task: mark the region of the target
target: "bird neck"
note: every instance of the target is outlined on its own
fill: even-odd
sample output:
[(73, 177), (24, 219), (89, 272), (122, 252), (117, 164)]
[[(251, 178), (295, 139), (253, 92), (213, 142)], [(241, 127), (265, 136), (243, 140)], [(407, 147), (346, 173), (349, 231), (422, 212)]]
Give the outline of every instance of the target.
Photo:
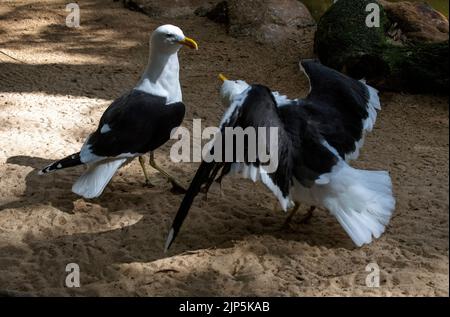
[(164, 53), (152, 51), (148, 64), (144, 73), (135, 89), (143, 91), (150, 94), (166, 98), (166, 104), (169, 104), (177, 102), (182, 102), (182, 97), (181, 88), (179, 80), (179, 69), (178, 52)]

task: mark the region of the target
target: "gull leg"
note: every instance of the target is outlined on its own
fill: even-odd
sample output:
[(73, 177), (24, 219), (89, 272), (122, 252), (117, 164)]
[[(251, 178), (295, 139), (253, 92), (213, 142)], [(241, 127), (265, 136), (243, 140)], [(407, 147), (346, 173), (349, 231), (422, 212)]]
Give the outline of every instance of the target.
[(316, 206), (311, 206), (306, 215), (304, 215), (300, 221), (300, 224), (304, 224), (308, 223), (310, 219), (311, 219), (316, 208)]
[(223, 190), (222, 178), (219, 183), (220, 189), (220, 197), (223, 198), (225, 197), (225, 194)]
[(222, 174), (216, 181), (220, 186), (220, 197), (223, 198), (225, 197), (225, 194), (223, 190), (223, 179), (225, 176), (225, 175), (223, 172)]
[(149, 178), (147, 170), (145, 165), (145, 161), (143, 157), (141, 155), (139, 158), (139, 162), (143, 171), (145, 178), (145, 186), (151, 187), (151, 188), (155, 186), (150, 182), (150, 178)]
[(300, 208), (300, 204), (296, 202), (295, 201), (295, 205), (290, 212), (283, 225), (282, 228), (286, 228), (290, 227), (291, 223), (292, 220), (295, 215), (299, 209)]
[(280, 211), (279, 202), (276, 198), (274, 201), (273, 207), (273, 211), (275, 212), (279, 212)]
[(184, 186), (179, 183), (176, 179), (163, 169), (156, 164), (154, 157), (154, 153), (150, 151), (150, 165), (155, 169), (165, 176), (172, 185), (172, 192), (177, 193), (183, 194), (187, 192), (187, 191)]

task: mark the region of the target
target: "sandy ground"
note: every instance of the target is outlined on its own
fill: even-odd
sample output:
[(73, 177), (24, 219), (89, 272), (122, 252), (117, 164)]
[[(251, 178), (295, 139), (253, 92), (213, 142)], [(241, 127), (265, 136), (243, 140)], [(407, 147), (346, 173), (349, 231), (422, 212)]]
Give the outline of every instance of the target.
[[(152, 173), (153, 182), (160, 186), (153, 189), (143, 188), (143, 176), (136, 161), (120, 171), (100, 199), (85, 201), (70, 192), (71, 185), (83, 169), (78, 168), (43, 177), (37, 175), (35, 170), (52, 161), (77, 151), (111, 101), (133, 86), (147, 61), (149, 32), (160, 24), (169, 22), (181, 26), (186, 34), (197, 39), (202, 48), (197, 52), (182, 50), (181, 57), (184, 98), (188, 108), (185, 126), (191, 127), (193, 118), (203, 118), (205, 125), (216, 125), (224, 109), (217, 104), (219, 83), (215, 78), (219, 72), (261, 83), (296, 97), (307, 94), (309, 84), (296, 68), (299, 58), (311, 56), (311, 36), (305, 33), (305, 39), (288, 50), (277, 50), (255, 44), (251, 41), (230, 38), (222, 27), (199, 17), (163, 21), (123, 9), (119, 3), (99, 1), (81, 1), (81, 29), (65, 28), (65, 1), (2, 1), (0, 5), (0, 50), (23, 62), (0, 55), (0, 290), (36, 295), (201, 296), (273, 295), (278, 296), (448, 296), (449, 277), (448, 264), (448, 178), (448, 99), (444, 97), (382, 93), (384, 108), (356, 166), (371, 169), (387, 169), (392, 175), (399, 207), (385, 235), (370, 246), (356, 249), (333, 217), (323, 210), (319, 210), (308, 225), (295, 224), (291, 230), (280, 230), (286, 216), (273, 210), (275, 200), (264, 187), (245, 181), (225, 180), (224, 197), (214, 187), (207, 202), (197, 201), (175, 245), (169, 254), (162, 253), (168, 228), (182, 198), (171, 194), (169, 184), (156, 172)], [(193, 175), (197, 164), (174, 164), (168, 158), (169, 144), (157, 152), (157, 159), (187, 184)], [(64, 287), (66, 263), (77, 262), (81, 270), (81, 288), (71, 289)], [(381, 288), (365, 287), (366, 265), (376, 262), (381, 270)]]

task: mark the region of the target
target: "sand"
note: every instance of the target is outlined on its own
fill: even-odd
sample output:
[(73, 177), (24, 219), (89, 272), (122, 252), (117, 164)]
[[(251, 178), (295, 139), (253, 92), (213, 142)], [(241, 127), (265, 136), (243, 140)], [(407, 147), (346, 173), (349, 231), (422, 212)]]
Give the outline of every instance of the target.
[[(123, 9), (119, 1), (81, 1), (81, 29), (68, 29), (65, 24), (65, 1), (2, 1), (0, 8), (0, 50), (22, 62), (0, 55), (0, 293), (29, 295), (166, 296), (449, 296), (448, 239), (449, 210), (448, 191), (448, 97), (381, 93), (383, 108), (374, 131), (368, 138), (360, 159), (354, 165), (362, 168), (390, 170), (398, 204), (395, 215), (385, 234), (370, 246), (356, 248), (332, 216), (320, 209), (308, 224), (298, 224), (298, 217), (290, 230), (280, 229), (287, 215), (273, 209), (275, 198), (262, 186), (246, 181), (224, 180), (224, 198), (214, 187), (207, 201), (197, 200), (176, 243), (168, 254), (162, 253), (165, 237), (182, 198), (170, 193), (170, 185), (155, 171), (151, 175), (156, 188), (145, 188), (139, 165), (136, 161), (122, 169), (99, 199), (87, 201), (71, 193), (71, 185), (84, 168), (77, 168), (42, 177), (35, 172), (48, 163), (78, 150), (109, 103), (136, 83), (147, 60), (149, 32), (159, 25), (168, 22), (176, 24), (200, 43), (200, 51), (182, 50), (181, 55), (181, 77), (188, 114), (183, 126), (191, 128), (193, 118), (202, 118), (205, 125), (217, 125), (224, 110), (219, 104), (217, 73), (222, 72), (232, 77), (265, 84), (294, 97), (306, 95), (309, 83), (298, 70), (298, 59), (311, 56), (311, 35), (307, 32), (300, 43), (293, 42), (291, 49), (280, 50), (229, 37), (223, 27), (199, 17), (183, 19), (161, 20)], [(197, 164), (176, 164), (169, 161), (169, 144), (157, 151), (156, 159), (187, 184), (194, 174)], [(81, 288), (65, 288), (66, 264), (76, 262), (80, 266)], [(366, 287), (366, 265), (376, 262), (381, 270), (380, 288)]]

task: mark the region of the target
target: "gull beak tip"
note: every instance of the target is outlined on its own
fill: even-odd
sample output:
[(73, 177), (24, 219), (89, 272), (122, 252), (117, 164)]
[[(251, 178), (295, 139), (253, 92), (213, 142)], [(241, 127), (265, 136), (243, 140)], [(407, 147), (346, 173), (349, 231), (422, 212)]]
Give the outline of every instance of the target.
[(218, 75), (219, 80), (221, 80), (223, 82), (227, 81), (229, 79), (221, 73), (221, 74)]
[(199, 48), (199, 46), (196, 41), (188, 37), (187, 37), (178, 43), (182, 44), (195, 50), (198, 50)]

